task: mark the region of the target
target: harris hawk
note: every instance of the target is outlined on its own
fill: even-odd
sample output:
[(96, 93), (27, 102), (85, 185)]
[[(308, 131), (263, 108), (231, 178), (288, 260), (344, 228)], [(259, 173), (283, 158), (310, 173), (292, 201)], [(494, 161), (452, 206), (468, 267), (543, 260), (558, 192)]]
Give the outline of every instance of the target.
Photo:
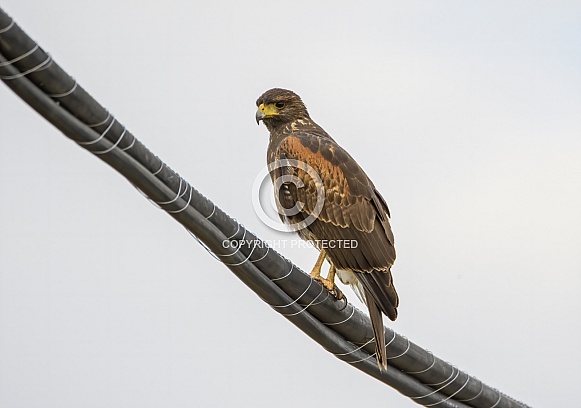
[[(310, 276), (320, 282), (338, 297), (343, 297), (333, 282), (336, 274), (344, 284), (349, 284), (368, 307), (376, 345), (376, 358), (380, 370), (387, 369), (387, 358), (382, 313), (392, 320), (397, 319), (398, 296), (394, 286), (391, 271), (396, 256), (388, 206), (369, 178), (354, 159), (324, 130), (311, 119), (305, 105), (297, 94), (289, 90), (276, 88), (267, 91), (257, 99), (256, 122), (262, 121), (270, 132), (270, 139), (267, 152), (267, 161), (271, 170), (270, 174), (275, 187), (275, 199), (281, 219), (295, 230), (301, 238), (311, 242), (321, 251)], [(322, 264), (326, 259), (331, 265), (326, 279), (321, 275)], [(340, 242), (349, 242), (353, 245), (341, 245)]]

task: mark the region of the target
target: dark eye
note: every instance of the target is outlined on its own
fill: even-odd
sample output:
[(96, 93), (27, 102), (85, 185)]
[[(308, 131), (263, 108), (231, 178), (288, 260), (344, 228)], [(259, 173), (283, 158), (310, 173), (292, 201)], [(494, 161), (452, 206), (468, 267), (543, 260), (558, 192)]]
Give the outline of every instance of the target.
[(276, 102), (275, 104), (276, 108), (280, 109), (284, 107), (285, 105), (285, 103), (283, 102)]

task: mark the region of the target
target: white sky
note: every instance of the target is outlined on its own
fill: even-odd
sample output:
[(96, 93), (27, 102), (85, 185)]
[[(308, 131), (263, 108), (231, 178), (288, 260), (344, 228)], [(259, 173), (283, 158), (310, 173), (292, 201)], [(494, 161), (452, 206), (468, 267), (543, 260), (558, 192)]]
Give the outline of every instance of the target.
[[(262, 224), (252, 209), (252, 183), (264, 164), (268, 132), (254, 123), (255, 100), (264, 90), (276, 86), (292, 89), (302, 96), (314, 118), (360, 162), (390, 204), (398, 254), (393, 276), (401, 299), (400, 316), (390, 327), (493, 386), (534, 406), (571, 406), (581, 377), (581, 298), (581, 2), (454, 1), (408, 2), (277, 2), (29, 1), (4, 0), (2, 6), (68, 72), (151, 149), (203, 193), (265, 240), (281, 236)], [(209, 255), (176, 223), (151, 205), (119, 175), (61, 135), (2, 85), (0, 91), (0, 407), (176, 407), (417, 406), (400, 394), (332, 357), (271, 309)], [(315, 250), (286, 248), (282, 252), (308, 271), (317, 255)]]

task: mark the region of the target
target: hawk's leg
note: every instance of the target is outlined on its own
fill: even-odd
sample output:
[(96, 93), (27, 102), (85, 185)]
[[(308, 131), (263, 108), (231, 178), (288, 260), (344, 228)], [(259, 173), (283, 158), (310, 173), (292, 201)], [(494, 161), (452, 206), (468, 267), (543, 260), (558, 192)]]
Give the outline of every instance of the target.
[(321, 275), (321, 269), (326, 257), (326, 252), (321, 249), (320, 254), (310, 275), (312, 279), (313, 279), (319, 282), (326, 288), (331, 292), (332, 292), (337, 299), (342, 299), (344, 295), (335, 284), (334, 281), (336, 270), (335, 266), (331, 264), (328, 274), (327, 278), (323, 278)]
[(321, 250), (318, 258), (311, 272), (310, 276), (314, 279), (320, 281), (321, 277), (321, 269), (325, 259), (326, 254), (324, 250)]

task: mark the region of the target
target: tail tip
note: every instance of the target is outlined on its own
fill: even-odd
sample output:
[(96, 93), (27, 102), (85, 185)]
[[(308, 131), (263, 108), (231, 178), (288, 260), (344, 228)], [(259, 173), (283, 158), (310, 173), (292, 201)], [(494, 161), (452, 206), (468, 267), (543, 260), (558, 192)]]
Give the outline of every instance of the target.
[(387, 360), (378, 358), (377, 361), (378, 368), (379, 370), (382, 374), (386, 372), (388, 367)]

